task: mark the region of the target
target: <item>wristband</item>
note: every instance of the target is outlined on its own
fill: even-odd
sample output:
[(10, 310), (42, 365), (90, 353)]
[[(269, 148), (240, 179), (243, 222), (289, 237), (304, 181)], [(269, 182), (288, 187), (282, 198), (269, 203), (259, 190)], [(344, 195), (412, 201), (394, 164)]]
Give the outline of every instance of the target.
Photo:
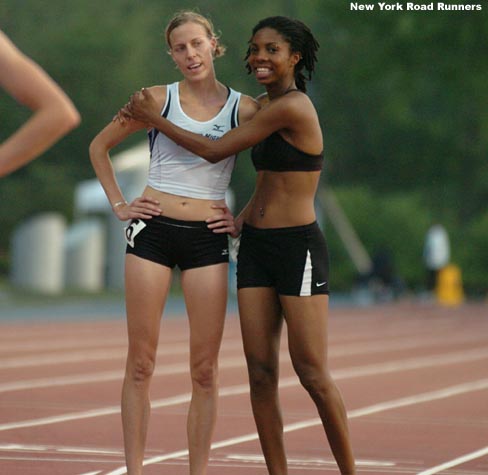
[(126, 200), (122, 200), (117, 202), (112, 205), (112, 208), (115, 209), (120, 206), (125, 205), (129, 204), (128, 203)]

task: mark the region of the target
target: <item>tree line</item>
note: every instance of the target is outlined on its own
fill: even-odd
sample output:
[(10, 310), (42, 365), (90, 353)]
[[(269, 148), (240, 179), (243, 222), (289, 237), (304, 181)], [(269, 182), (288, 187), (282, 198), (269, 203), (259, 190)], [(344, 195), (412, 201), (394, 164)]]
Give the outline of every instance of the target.
[[(228, 49), (226, 55), (215, 62), (219, 80), (253, 96), (263, 91), (245, 71), (244, 57), (252, 27), (262, 17), (279, 14), (297, 17), (309, 25), (321, 44), (316, 72), (308, 91), (318, 110), (324, 131), (326, 163), (321, 184), (334, 190), (370, 253), (386, 244), (392, 251), (398, 270), (412, 287), (422, 285), (421, 241), (431, 221), (440, 221), (448, 228), (453, 248), (453, 260), (461, 266), (468, 291), (486, 293), (488, 214), (488, 113), (487, 59), (488, 9), (470, 12), (353, 12), (345, 0), (293, 0), (247, 1), (245, 7), (230, 0), (209, 0), (203, 2), (143, 0), (65, 1), (3, 0), (1, 27), (21, 49), (45, 67), (74, 100), (84, 119), (81, 126), (47, 153), (27, 167), (0, 181), (0, 220), (4, 231), (0, 236), (0, 253), (3, 273), (7, 270), (9, 237), (14, 227), (24, 218), (45, 210), (58, 211), (72, 218), (73, 188), (78, 181), (94, 177), (86, 151), (92, 138), (105, 125), (133, 91), (141, 87), (175, 81), (179, 77), (166, 51), (163, 28), (175, 10), (197, 7), (202, 14), (210, 16)], [(332, 228), (328, 233), (337, 285), (347, 287), (354, 278), (354, 272)], [(1, 92), (0, 140), (6, 138), (29, 113)], [(255, 176), (246, 153), (241, 155), (232, 182), (239, 207), (248, 199)], [(145, 139), (142, 133), (123, 144), (127, 147)]]

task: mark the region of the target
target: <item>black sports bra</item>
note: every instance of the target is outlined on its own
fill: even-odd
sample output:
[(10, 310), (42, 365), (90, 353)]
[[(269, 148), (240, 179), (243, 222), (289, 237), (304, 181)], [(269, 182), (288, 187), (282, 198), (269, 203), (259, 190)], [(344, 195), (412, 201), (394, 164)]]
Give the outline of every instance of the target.
[(256, 145), (252, 149), (251, 156), (254, 166), (257, 171), (264, 170), (281, 172), (288, 171), (317, 171), (322, 169), (323, 165), (323, 153), (316, 155), (309, 154), (300, 150), (286, 141), (278, 132), (275, 132), (263, 141)]

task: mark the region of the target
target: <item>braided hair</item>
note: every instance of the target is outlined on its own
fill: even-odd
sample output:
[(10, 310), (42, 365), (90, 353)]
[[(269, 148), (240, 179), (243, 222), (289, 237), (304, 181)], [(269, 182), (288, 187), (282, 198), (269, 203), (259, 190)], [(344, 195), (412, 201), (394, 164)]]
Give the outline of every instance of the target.
[[(295, 73), (294, 71), (296, 85), (299, 90), (306, 92), (306, 81), (311, 79), (317, 60), (316, 52), (318, 51), (319, 44), (308, 27), (301, 21), (287, 17), (281, 16), (272, 16), (259, 21), (252, 31), (252, 37), (258, 31), (264, 28), (271, 28), (277, 31), (290, 45), (291, 52), (299, 53), (301, 57), (299, 61), (295, 66)], [(247, 61), (250, 55), (249, 47), (244, 60)], [(251, 73), (251, 68), (247, 62), (246, 66), (248, 73)]]

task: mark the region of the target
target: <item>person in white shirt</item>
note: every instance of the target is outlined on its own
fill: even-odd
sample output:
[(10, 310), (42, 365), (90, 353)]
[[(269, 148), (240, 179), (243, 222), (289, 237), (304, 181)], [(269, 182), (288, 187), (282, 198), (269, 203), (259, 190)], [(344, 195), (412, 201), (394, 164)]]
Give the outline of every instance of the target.
[(440, 223), (434, 223), (429, 229), (426, 235), (423, 252), (423, 257), (426, 269), (427, 269), (427, 289), (430, 291), (434, 290), (436, 285), (439, 273), (443, 268), (449, 264), (450, 258), (450, 246), (449, 237), (445, 228)]
[[(141, 475), (149, 414), (149, 387), (155, 364), (161, 316), (167, 298), (174, 266), (179, 266), (190, 327), (190, 370), (193, 389), (187, 424), (191, 475), (202, 475), (206, 473), (211, 440), (216, 418), (218, 356), (223, 330), (227, 297), (228, 265), (228, 234), (235, 231), (233, 218), (224, 201), (235, 159), (234, 153), (218, 164), (212, 164), (178, 146), (155, 129), (148, 129), (151, 158), (148, 183), (141, 197), (127, 203), (116, 180), (108, 152), (131, 134), (147, 127), (144, 123), (129, 119), (112, 121), (93, 140), (90, 147), (90, 155), (93, 166), (117, 217), (122, 221), (132, 220), (126, 230), (127, 241), (126, 270), (126, 301), (129, 337), (129, 349), (122, 398), (122, 414), (127, 470), (129, 475)], [(221, 56), (224, 50), (207, 18), (193, 12), (180, 12), (170, 21), (166, 29), (166, 38), (170, 54), (184, 77), (179, 83), (148, 88), (157, 100), (161, 114), (188, 130), (216, 139), (233, 127), (250, 119), (259, 107), (253, 99), (230, 89), (217, 80), (214, 69), (214, 58)]]

